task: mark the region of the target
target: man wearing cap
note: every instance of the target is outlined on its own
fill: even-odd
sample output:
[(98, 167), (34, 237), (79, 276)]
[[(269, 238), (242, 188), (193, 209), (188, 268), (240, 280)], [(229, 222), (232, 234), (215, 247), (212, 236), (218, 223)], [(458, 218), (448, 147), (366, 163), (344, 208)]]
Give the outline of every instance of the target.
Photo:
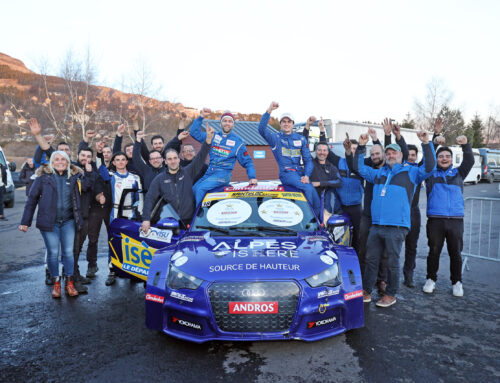
[(371, 292), (376, 281), (381, 257), (386, 253), (388, 265), (388, 282), (385, 295), (376, 303), (378, 307), (388, 307), (397, 302), (395, 296), (399, 287), (399, 254), (404, 240), (410, 228), (410, 207), (416, 186), (432, 174), (436, 163), (433, 145), (429, 141), (429, 134), (425, 130), (417, 134), (422, 143), (424, 157), (423, 164), (417, 168), (402, 163), (403, 156), (399, 144), (390, 144), (385, 149), (385, 165), (379, 169), (374, 169), (364, 164), (364, 156), (365, 146), (368, 141), (368, 134), (361, 134), (354, 160), (354, 167), (365, 180), (374, 184), (371, 209), (372, 219), (372, 225), (369, 231), (363, 279), (363, 299), (365, 303), (371, 302)]
[[(281, 131), (277, 133), (272, 132), (267, 129), (267, 125), (270, 118), (270, 114), (280, 106), (277, 102), (272, 102), (266, 112), (262, 115), (259, 126), (259, 132), (269, 144), (277, 162), (279, 167), (279, 176), (282, 184), (293, 186), (302, 191), (312, 206), (316, 215), (320, 217), (320, 200), (316, 191), (309, 179), (314, 168), (314, 165), (309, 150), (306, 138), (300, 134), (293, 132), (294, 118), (290, 113), (284, 113), (280, 118)], [(301, 165), (302, 158), (304, 166)]]
[(453, 168), (453, 155), (451, 149), (446, 146), (440, 147), (437, 152), (437, 168), (426, 181), (427, 203), (427, 231), (429, 250), (427, 261), (427, 281), (423, 287), (423, 291), (430, 294), (434, 291), (441, 251), (446, 238), (448, 252), (450, 257), (450, 275), (453, 295), (459, 297), (463, 296), (463, 289), (461, 280), (463, 236), (464, 226), (463, 220), (464, 214), (463, 184), (474, 163), (474, 157), (471, 146), (464, 135), (456, 138), (457, 144), (461, 146), (463, 151), (463, 160), (459, 168)]
[[(250, 185), (256, 185), (257, 183), (255, 168), (243, 141), (239, 136), (232, 132), (234, 125), (234, 117), (230, 112), (226, 112), (220, 117), (221, 131), (216, 132), (213, 138), (209, 155), (210, 160), (207, 171), (203, 177), (197, 181), (193, 188), (193, 192), (195, 196), (196, 206), (200, 203), (207, 191), (219, 186), (228, 185), (231, 179), (232, 171), (234, 167), (236, 160), (246, 169)], [(206, 132), (201, 132), (201, 127), (203, 119), (209, 116), (211, 112), (209, 108), (205, 108), (200, 111), (200, 116), (191, 124), (190, 135), (200, 143), (206, 140)]]

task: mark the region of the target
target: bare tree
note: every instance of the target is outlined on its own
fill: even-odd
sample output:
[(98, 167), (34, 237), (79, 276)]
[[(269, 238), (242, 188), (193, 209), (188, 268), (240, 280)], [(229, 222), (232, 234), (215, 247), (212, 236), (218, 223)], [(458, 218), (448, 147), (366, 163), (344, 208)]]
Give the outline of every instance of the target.
[(495, 107), (497, 108), (492, 108), (490, 115), (486, 120), (484, 126), (484, 139), (486, 147), (500, 147), (500, 107)]
[(451, 91), (446, 86), (443, 80), (439, 78), (433, 78), (426, 84), (427, 92), (424, 100), (415, 100), (415, 104), (414, 106), (417, 123), (424, 126), (428, 129), (433, 127), (436, 118), (444, 106), (449, 104), (453, 96)]
[(96, 112), (89, 107), (89, 102), (93, 85), (96, 77), (96, 68), (91, 55), (89, 47), (87, 48), (85, 56), (81, 60), (75, 57), (73, 52), (69, 50), (61, 64), (61, 76), (64, 80), (69, 96), (69, 108), (72, 121), (77, 123), (81, 130), (82, 138), (85, 138), (86, 127)]
[(130, 81), (130, 91), (134, 96), (134, 104), (139, 111), (142, 122), (140, 129), (146, 131), (148, 127), (160, 118), (160, 113), (155, 113), (153, 116), (150, 112), (154, 110), (153, 98), (157, 97), (161, 90), (161, 86), (155, 84), (155, 78), (149, 64), (143, 59), (139, 59), (136, 64), (136, 66)]

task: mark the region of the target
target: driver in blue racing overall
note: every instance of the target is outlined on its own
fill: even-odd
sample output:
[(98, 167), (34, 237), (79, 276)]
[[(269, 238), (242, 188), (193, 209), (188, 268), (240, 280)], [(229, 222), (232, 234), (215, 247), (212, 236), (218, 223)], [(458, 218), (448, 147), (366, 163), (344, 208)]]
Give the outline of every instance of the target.
[[(294, 123), (293, 115), (286, 113), (280, 117), (281, 132), (275, 133), (267, 129), (267, 125), (270, 118), (271, 112), (279, 107), (278, 102), (272, 102), (267, 110), (262, 116), (259, 126), (259, 132), (269, 144), (277, 162), (279, 167), (279, 177), (283, 185), (288, 185), (293, 186), (302, 191), (312, 206), (316, 215), (320, 217), (320, 199), (313, 185), (311, 184), (309, 179), (314, 167), (308, 146), (307, 139), (301, 135), (292, 131)], [(301, 159), (303, 160), (304, 166), (301, 165)]]
[[(242, 139), (236, 134), (231, 132), (234, 125), (234, 117), (230, 112), (226, 112), (220, 117), (220, 122), (222, 130), (215, 133), (209, 154), (209, 166), (204, 176), (196, 182), (193, 188), (197, 207), (208, 191), (216, 187), (221, 186), (228, 185), (231, 179), (232, 171), (234, 167), (236, 160), (246, 169), (250, 185), (256, 185), (257, 183), (255, 168)], [(192, 137), (201, 143), (206, 140), (207, 133), (201, 131), (201, 127), (203, 119), (209, 116), (211, 112), (208, 108), (201, 109), (200, 116), (191, 124), (190, 133)]]

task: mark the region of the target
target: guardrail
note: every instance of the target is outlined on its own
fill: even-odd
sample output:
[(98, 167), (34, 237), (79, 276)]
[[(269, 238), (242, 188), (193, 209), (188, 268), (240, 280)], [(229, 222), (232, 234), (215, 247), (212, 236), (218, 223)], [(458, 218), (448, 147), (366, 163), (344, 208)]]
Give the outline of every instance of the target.
[(463, 261), (462, 268), (462, 273), (465, 269), (469, 270), (468, 261), (469, 257), (493, 261), (500, 262), (500, 198), (473, 197), (469, 197), (464, 200), (465, 207), (464, 228), (464, 244), (462, 254)]

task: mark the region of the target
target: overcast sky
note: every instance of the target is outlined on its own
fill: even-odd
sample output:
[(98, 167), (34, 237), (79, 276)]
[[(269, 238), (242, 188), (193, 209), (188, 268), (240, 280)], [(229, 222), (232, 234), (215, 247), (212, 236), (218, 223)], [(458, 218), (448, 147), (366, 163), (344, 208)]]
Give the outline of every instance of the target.
[(247, 113), (263, 113), (272, 99), (281, 103), (278, 112), (291, 111), (297, 121), (305, 120), (311, 114), (336, 119), (381, 121), (386, 115), (401, 121), (408, 112), (413, 112), (414, 100), (425, 96), (426, 85), (433, 77), (442, 79), (453, 95), (452, 106), (461, 108), (468, 120), (477, 112), (485, 119), (492, 108), (500, 107), (500, 1), (473, 0), (433, 1), (259, 1), (128, 1), (16, 1), (2, 2), (0, 51), (21, 60), (32, 70), (37, 70), (37, 63), (43, 55), (52, 62), (54, 75), (68, 48), (83, 53), (89, 45), (98, 65), (98, 83), (118, 88), (141, 60), (147, 62), (162, 90), (158, 98), (197, 108), (225, 109)]

